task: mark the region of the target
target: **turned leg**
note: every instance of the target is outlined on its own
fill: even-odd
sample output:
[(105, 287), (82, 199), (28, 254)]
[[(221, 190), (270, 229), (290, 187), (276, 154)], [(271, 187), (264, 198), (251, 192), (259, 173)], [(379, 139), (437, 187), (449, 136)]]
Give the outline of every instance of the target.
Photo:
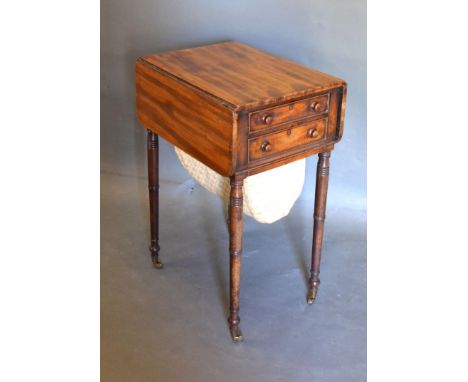
[(228, 320), (231, 336), (234, 341), (242, 341), (243, 339), (241, 330), (239, 325), (240, 321), (239, 313), (240, 303), (240, 272), (241, 264), (242, 242), (243, 216), (243, 176), (235, 175), (230, 178), (231, 190), (230, 189), (229, 211), (229, 230), (230, 272), (230, 312)]
[(151, 240), (150, 251), (153, 264), (158, 269), (163, 267), (163, 265), (159, 260), (159, 195), (159, 153), (158, 136), (149, 130), (148, 129), (147, 138), (148, 175), (149, 202), (150, 208), (150, 222)]
[(320, 281), (319, 277), (321, 256), (323, 240), (325, 215), (329, 173), (329, 164), (330, 152), (324, 152), (319, 154), (319, 158), (317, 166), (315, 199), (313, 237), (311, 267), (311, 273), (309, 281), (309, 287), (310, 287), (307, 299), (308, 304), (312, 304), (316, 297)]

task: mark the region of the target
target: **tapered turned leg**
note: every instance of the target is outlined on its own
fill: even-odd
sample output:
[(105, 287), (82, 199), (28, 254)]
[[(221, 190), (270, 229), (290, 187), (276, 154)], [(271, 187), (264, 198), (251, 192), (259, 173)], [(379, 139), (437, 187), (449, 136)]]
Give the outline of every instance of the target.
[(314, 216), (313, 239), (312, 247), (311, 272), (309, 283), (309, 287), (310, 287), (307, 299), (308, 304), (312, 304), (315, 300), (320, 282), (319, 276), (321, 256), (323, 240), (325, 215), (326, 211), (326, 203), (328, 186), (329, 170), (329, 164), (330, 152), (324, 152), (319, 154), (319, 158), (317, 167), (315, 199)]
[(163, 267), (163, 265), (159, 260), (159, 195), (159, 153), (158, 136), (149, 130), (148, 129), (147, 138), (148, 175), (149, 202), (150, 208), (150, 221), (151, 241), (150, 250), (152, 261), (154, 266), (159, 269)]
[(242, 333), (239, 325), (240, 323), (239, 311), (240, 305), (240, 278), (241, 264), (242, 242), (243, 216), (243, 176), (235, 175), (230, 178), (231, 185), (229, 207), (229, 234), (230, 240), (229, 244), (230, 256), (230, 312), (228, 320), (231, 336), (234, 341), (243, 341)]

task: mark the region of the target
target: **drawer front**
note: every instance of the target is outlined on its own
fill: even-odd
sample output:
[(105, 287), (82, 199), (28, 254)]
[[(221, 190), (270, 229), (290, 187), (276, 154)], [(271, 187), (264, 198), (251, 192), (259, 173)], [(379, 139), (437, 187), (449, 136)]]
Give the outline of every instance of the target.
[(262, 135), (248, 140), (249, 162), (255, 161), (272, 156), (280, 155), (288, 150), (303, 146), (312, 146), (326, 139), (327, 129), (327, 118), (305, 122), (294, 127), (274, 133)]
[(329, 105), (329, 95), (325, 94), (311, 98), (294, 102), (288, 104), (251, 113), (249, 123), (251, 132), (269, 128), (269, 127), (303, 118), (309, 117), (327, 112)]

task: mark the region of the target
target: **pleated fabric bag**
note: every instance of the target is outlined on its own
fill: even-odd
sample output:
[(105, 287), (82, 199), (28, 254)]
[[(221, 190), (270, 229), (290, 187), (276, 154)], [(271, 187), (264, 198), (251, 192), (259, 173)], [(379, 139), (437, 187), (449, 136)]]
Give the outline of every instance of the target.
[[(305, 176), (306, 160), (303, 159), (254, 175), (248, 177), (244, 180), (243, 193), (243, 209), (244, 213), (261, 223), (272, 223), (288, 215), (291, 209), (301, 193), (304, 184)], [(202, 163), (175, 146), (175, 151), (182, 165), (195, 181), (207, 190), (221, 197), (225, 203), (228, 203), (230, 191), (230, 183), (229, 178), (220, 175)]]

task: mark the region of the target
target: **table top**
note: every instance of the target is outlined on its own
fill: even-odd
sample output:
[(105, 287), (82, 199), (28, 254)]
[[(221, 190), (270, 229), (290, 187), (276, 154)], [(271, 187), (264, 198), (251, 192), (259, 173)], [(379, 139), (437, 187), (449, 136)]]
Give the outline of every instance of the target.
[(143, 56), (136, 61), (136, 106), (138, 119), (146, 128), (160, 136), (223, 176), (230, 176), (241, 173), (251, 175), (321, 152), (330, 151), (342, 137), (346, 96), (346, 85), (345, 81), (261, 51), (236, 41), (221, 43)]
[(220, 43), (173, 51), (159, 53), (141, 57), (141, 60), (196, 88), (219, 100), (231, 109), (254, 108), (259, 105), (279, 102), (294, 98), (300, 97), (346, 85), (343, 80), (306, 67), (291, 61), (269, 54), (236, 41), (229, 41)]

